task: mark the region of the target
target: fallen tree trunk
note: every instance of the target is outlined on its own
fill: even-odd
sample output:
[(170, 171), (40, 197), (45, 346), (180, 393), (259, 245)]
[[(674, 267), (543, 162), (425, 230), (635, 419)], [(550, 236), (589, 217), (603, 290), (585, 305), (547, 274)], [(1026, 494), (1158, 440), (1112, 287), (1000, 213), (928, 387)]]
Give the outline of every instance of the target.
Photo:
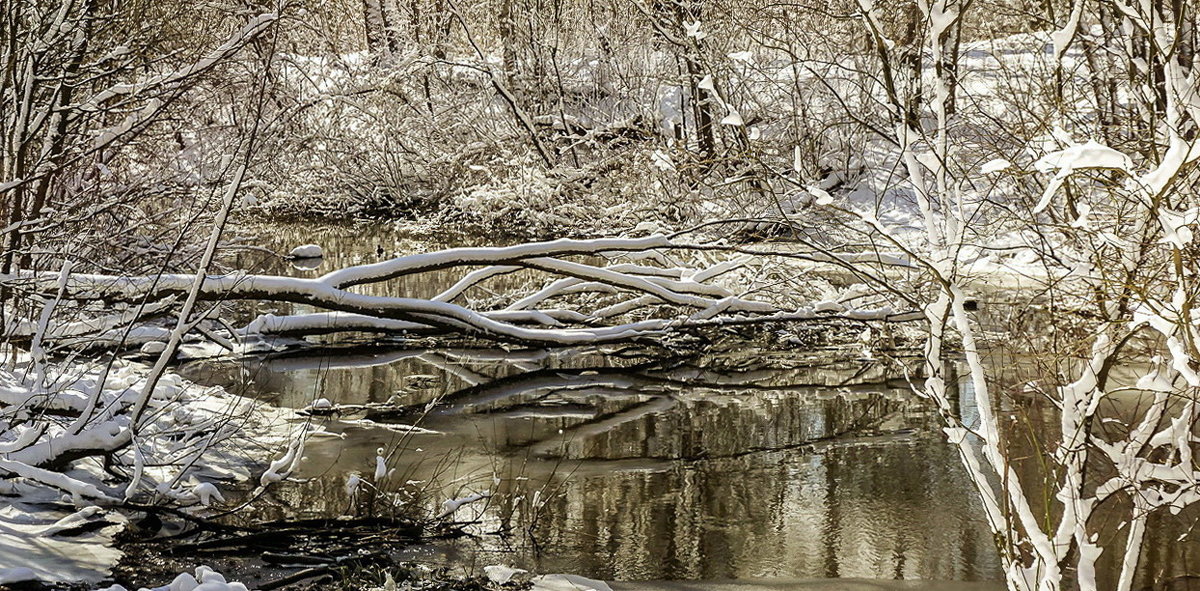
[[(235, 273), (208, 276), (198, 284), (197, 299), (216, 302), (239, 300), (311, 305), (324, 312), (281, 316), (262, 315), (229, 337), (244, 337), (267, 334), (300, 336), (338, 332), (461, 334), (492, 340), (539, 345), (603, 344), (657, 336), (672, 331), (718, 325), (776, 321), (817, 321), (835, 318), (884, 321), (905, 319), (890, 307), (858, 308), (836, 301), (820, 301), (786, 310), (769, 302), (740, 297), (712, 280), (747, 266), (751, 258), (726, 259), (699, 269), (681, 266), (671, 258), (672, 252), (726, 250), (723, 246), (686, 244), (663, 235), (632, 239), (561, 240), (494, 248), (459, 248), (400, 257), (381, 262), (340, 269), (315, 278)], [(2, 278), (4, 283), (27, 291), (82, 302), (141, 304), (178, 298), (197, 285), (195, 274), (130, 276), (17, 272)], [(455, 268), (466, 271), (461, 279), (435, 297), (429, 299), (361, 294), (354, 287)], [(465, 294), (496, 277), (519, 272), (538, 273), (550, 278), (530, 294), (511, 301), (473, 307)], [(548, 307), (547, 302), (586, 296), (606, 296), (598, 308)], [(71, 336), (77, 341), (86, 338), (78, 322), (69, 327), (48, 327), (46, 338)], [(623, 260), (605, 266), (561, 258), (571, 255)], [(792, 255), (816, 263), (835, 261), (828, 253)], [(642, 310), (642, 318), (632, 319), (631, 313)], [(903, 264), (881, 260), (880, 264)]]

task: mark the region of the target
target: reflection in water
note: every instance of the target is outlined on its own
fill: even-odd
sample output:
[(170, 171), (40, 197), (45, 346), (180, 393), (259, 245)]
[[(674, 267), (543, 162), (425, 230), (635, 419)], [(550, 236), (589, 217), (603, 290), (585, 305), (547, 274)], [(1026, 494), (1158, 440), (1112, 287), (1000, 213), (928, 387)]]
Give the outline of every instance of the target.
[[(984, 529), (958, 494), (966, 484), (955, 468), (953, 455), (941, 446), (920, 446), (894, 441), (833, 446), (815, 451), (783, 452), (677, 465), (660, 470), (621, 471), (583, 476), (540, 508), (535, 530), (547, 550), (540, 556), (522, 556), (543, 571), (580, 571), (617, 580), (783, 577), (844, 577), (979, 580), (996, 576), (994, 551)], [(524, 515), (509, 515), (509, 506), (501, 502), (498, 519), (520, 520)]]
[(387, 486), (416, 488), (423, 514), (438, 513), (442, 501), (488, 490), (495, 496), (459, 509), (454, 519), (477, 521), (470, 530), (481, 535), (449, 544), (444, 550), (453, 565), (511, 564), (540, 572), (567, 572), (615, 580), (857, 577), (879, 579), (1000, 580), (996, 552), (953, 449), (941, 442), (935, 416), (899, 382), (874, 365), (772, 368), (771, 356), (751, 352), (734, 363), (667, 364), (582, 350), (508, 352), (455, 350), (360, 351), (346, 355), (306, 358), (292, 355), (233, 364), (207, 363), (186, 367), (194, 379), (218, 383), (289, 406), (302, 407), (319, 397), (341, 404), (391, 403), (408, 411), (376, 419), (418, 425), (437, 434), (411, 434), (331, 420), (328, 429), (347, 434), (344, 440), (315, 440), (307, 447), (303, 477), (316, 478), (311, 484), (278, 491), (280, 500), (314, 514), (343, 514), (352, 504), (343, 486), (349, 471), (371, 474), (377, 447), (397, 448)]

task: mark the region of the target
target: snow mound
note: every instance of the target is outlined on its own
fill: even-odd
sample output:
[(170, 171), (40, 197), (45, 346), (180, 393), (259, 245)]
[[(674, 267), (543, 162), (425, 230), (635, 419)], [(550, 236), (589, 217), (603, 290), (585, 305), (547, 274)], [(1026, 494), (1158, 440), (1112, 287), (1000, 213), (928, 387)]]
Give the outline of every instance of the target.
[(162, 341), (150, 341), (142, 344), (139, 351), (144, 354), (150, 355), (161, 354), (166, 348), (166, 343)]
[(321, 410), (330, 409), (334, 407), (333, 403), (326, 398), (318, 398), (311, 403), (308, 408), (312, 410)]
[(324, 255), (323, 250), (319, 245), (313, 244), (306, 244), (293, 248), (289, 253), (289, 257), (295, 259), (303, 259), (322, 258)]

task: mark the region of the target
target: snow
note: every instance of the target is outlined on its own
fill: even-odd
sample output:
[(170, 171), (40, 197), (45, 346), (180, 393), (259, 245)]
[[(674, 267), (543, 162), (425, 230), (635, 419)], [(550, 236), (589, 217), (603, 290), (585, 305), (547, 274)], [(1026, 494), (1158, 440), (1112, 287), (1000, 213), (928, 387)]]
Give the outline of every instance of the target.
[(37, 574), (31, 569), (27, 567), (13, 567), (9, 568), (0, 568), (0, 584), (9, 584), (28, 581), (32, 581), (37, 579)]
[(730, 109), (729, 113), (719, 122), (723, 125), (736, 126), (744, 126), (744, 121), (740, 113), (736, 110)]
[(997, 158), (989, 161), (982, 165), (980, 169), (980, 174), (992, 174), (1006, 170), (1012, 167), (1012, 163), (1005, 159), (1001, 158)]
[[(228, 582), (225, 577), (206, 566), (198, 566), (193, 573), (180, 573), (170, 584), (152, 588), (141, 588), (140, 591), (248, 591), (244, 584), (236, 582)], [(130, 591), (121, 585), (114, 585), (97, 591)]]
[(307, 432), (295, 438), (284, 454), (280, 457), (272, 461), (260, 477), (260, 486), (265, 487), (285, 479), (297, 468), (302, 458)]
[[(194, 63), (176, 71), (133, 82), (124, 82), (116, 84), (84, 100), (78, 108), (83, 111), (93, 111), (101, 109), (102, 105), (114, 98), (134, 94), (154, 88), (168, 85), (190, 77), (209, 69), (238, 50), (250, 40), (258, 36), (279, 19), (277, 13), (264, 13), (251, 18), (244, 27), (216, 48)], [(108, 137), (109, 142), (119, 134), (114, 134)], [(103, 144), (97, 143), (94, 148), (103, 147)]]
[(377, 484), (387, 477), (388, 472), (385, 454), (385, 450), (381, 448), (377, 451), (377, 455), (375, 459), (375, 464), (374, 479)]
[[(608, 269), (614, 274), (602, 276), (584, 266), (548, 262), (544, 268), (573, 275), (570, 279), (555, 283), (514, 304), (514, 309), (476, 314), (450, 304), (480, 278), (519, 268), (513, 265), (494, 265), (435, 298), (437, 305), (395, 298), (379, 298), (347, 291), (359, 282), (382, 276), (399, 277), (407, 273), (465, 263), (489, 264), (502, 259), (488, 257), (517, 257), (533, 260), (534, 255), (510, 249), (464, 249), (448, 255), (436, 253), (387, 261), (372, 269), (357, 268), (346, 272), (336, 272), (316, 281), (290, 282), (276, 278), (251, 278), (243, 283), (239, 276), (212, 278), (213, 286), (243, 284), (248, 293), (259, 287), (297, 297), (326, 297), (339, 302), (348, 302), (363, 310), (385, 310), (399, 317), (433, 318), (443, 322), (457, 322), (490, 329), (510, 336), (551, 338), (561, 342), (585, 342), (603, 334), (594, 330), (587, 331), (512, 329), (496, 324), (503, 322), (535, 322), (547, 327), (558, 327), (569, 317), (562, 311), (534, 310), (535, 305), (562, 294), (589, 292), (605, 298), (603, 280), (622, 282), (621, 286), (643, 289), (650, 294), (605, 308), (603, 313), (625, 313), (659, 297), (691, 306), (687, 313), (691, 319), (720, 319), (717, 314), (736, 310), (745, 305), (727, 293), (721, 293), (691, 284), (699, 281), (696, 276), (666, 277), (648, 277), (643, 273), (627, 270)], [(980, 251), (993, 248), (994, 244), (985, 243), (986, 236), (963, 236), (970, 232), (980, 231), (990, 220), (983, 215), (974, 218), (971, 208), (987, 198), (969, 188), (975, 179), (960, 183), (958, 178), (952, 178), (951, 182), (966, 188), (938, 186), (947, 182), (938, 175), (946, 173), (944, 161), (970, 166), (955, 169), (954, 176), (968, 169), (974, 170), (978, 162), (994, 155), (994, 145), (982, 151), (965, 139), (961, 151), (967, 155), (962, 161), (955, 160), (961, 155), (940, 153), (935, 138), (919, 133), (916, 140), (905, 138), (901, 150), (912, 153), (903, 155), (908, 171), (898, 180), (895, 176), (893, 163), (901, 157), (889, 147), (868, 146), (859, 165), (866, 171), (862, 181), (850, 178), (849, 165), (827, 157), (838, 170), (826, 178), (813, 181), (806, 193), (798, 188), (777, 203), (785, 216), (794, 213), (809, 203), (828, 207), (837, 202), (838, 208), (830, 207), (817, 213), (833, 215), (844, 209), (856, 211), (868, 231), (895, 241), (898, 253), (881, 253), (875, 258), (890, 265), (918, 268), (929, 260), (921, 258), (932, 253), (931, 258), (956, 256), (953, 248), (945, 248), (947, 243), (962, 247), (963, 243), (978, 238)], [(1002, 158), (995, 158), (978, 167), (980, 175), (991, 175), (1018, 167), (1022, 173), (1035, 158), (1033, 168), (1044, 174), (1053, 175), (1034, 212), (1044, 211), (1071, 174), (1079, 170), (1106, 169), (1133, 172), (1133, 163), (1128, 155), (1095, 142), (1077, 146), (1065, 130), (1056, 129), (1050, 134), (1065, 148), (1037, 157), (1048, 148), (1030, 147), (1029, 158), (1009, 154), (1020, 166)], [(928, 265), (932, 269), (969, 282), (990, 273), (1016, 276), (1028, 271), (1033, 281), (1054, 277), (1054, 271), (1037, 272), (1040, 260), (1029, 260), (1030, 249), (1022, 248), (1021, 237), (1013, 237), (1007, 246), (1014, 246), (1012, 250), (997, 248), (994, 252), (1007, 254), (980, 254), (970, 246), (963, 247), (964, 258), (956, 260), (936, 260)], [(422, 330), (431, 326), (420, 322), (376, 318), (364, 313), (335, 312), (284, 317), (265, 316), (253, 322), (247, 333), (298, 330), (316, 327), (339, 329)], [(1180, 319), (1172, 317), (1180, 306), (1163, 304), (1139, 309), (1138, 314), (1143, 316), (1167, 337), (1174, 369), (1164, 367), (1162, 379), (1156, 377), (1147, 382), (1161, 386), (1170, 377), (1181, 375), (1190, 382), (1199, 379), (1182, 362), (1188, 358), (1183, 334), (1174, 333)], [(1193, 242), (1193, 227), (1200, 216), (1195, 209), (1189, 209), (1186, 198), (1175, 199), (1173, 195), (1167, 202), (1179, 208), (1159, 207), (1145, 217), (1149, 224), (1159, 224), (1162, 229), (1162, 243), (1183, 250)], [(1069, 220), (1070, 228), (1083, 229), (1096, 228), (1097, 242), (1117, 245), (1129, 243), (1105, 230), (1106, 216), (1112, 213), (1105, 203), (1085, 191), (1076, 202), (1077, 218)], [(872, 309), (853, 309), (846, 300), (831, 296), (791, 312), (775, 312), (781, 316), (804, 318), (822, 314), (842, 314), (870, 319), (887, 318), (893, 311), (882, 304)], [(1162, 165), (1131, 184), (1141, 183), (1152, 197), (1175, 177), (1182, 166), (1194, 156), (1194, 147), (1175, 143)], [(23, 462), (23, 466), (15, 466), (31, 479), (39, 479), (45, 484), (52, 484), (80, 499), (93, 495), (112, 495), (114, 491), (103, 489), (81, 475), (59, 479), (53, 475), (36, 472)], [(1048, 38), (1053, 44), (1054, 61), (1068, 60), (1067, 50), (1071, 40), (1079, 31), (1081, 0), (1074, 0), (1070, 20), (1061, 31), (1023, 37), (1026, 46), (1036, 47)], [(936, 38), (939, 32), (952, 28), (959, 15), (944, 0), (921, 3)], [(58, 441), (70, 444), (81, 444), (91, 441), (106, 445), (119, 440), (124, 426), (118, 421), (103, 421), (103, 428), (78, 439), (63, 437)], [(981, 71), (968, 64), (962, 77), (964, 93), (986, 100), (994, 96), (976, 90), (988, 90), (986, 81), (991, 72)], [(673, 85), (665, 92), (657, 91), (665, 98), (660, 109), (665, 126), (683, 122), (683, 115), (674, 120), (681, 87)], [(669, 149), (655, 149), (648, 160), (640, 154), (637, 163), (647, 170), (651, 165), (665, 174), (675, 169)], [(289, 467), (302, 456), (302, 452), (289, 449), (289, 455), (275, 463), (264, 477), (263, 483), (284, 478)], [(39, 435), (27, 429), (12, 432), (13, 439), (0, 441), (4, 454), (19, 451)], [(607, 333), (622, 336), (641, 330), (670, 329), (671, 321), (656, 321), (616, 326)], [(810, 257), (809, 262), (866, 262), (867, 258), (857, 253), (823, 253)], [(942, 224), (926, 226), (927, 236), (921, 236), (920, 220), (904, 205), (914, 200), (922, 204), (922, 208)], [(811, 181), (803, 175), (804, 170), (813, 168), (807, 160), (801, 160), (801, 147), (796, 147), (791, 168), (799, 175), (788, 175), (799, 187)], [(52, 404), (74, 408), (87, 401), (87, 392), (82, 389), (72, 392), (65, 391)], [(1077, 253), (1065, 252), (1064, 264), (1077, 277), (1091, 274), (1091, 267), (1085, 260), (1071, 260)], [(987, 56), (973, 65), (992, 59), (1006, 68), (1031, 59), (1031, 51), (1025, 51), (1000, 63), (1000, 57)], [(733, 95), (746, 96), (755, 94), (738, 88), (738, 82), (721, 72), (721, 86)], [(683, 23), (685, 35), (698, 41), (705, 38), (701, 22)], [(1091, 408), (1092, 393), (1065, 389), (1060, 395), (1078, 397), (1083, 409)], [(26, 403), (37, 394), (36, 390), (13, 388), (4, 394)], [(208, 483), (193, 485), (191, 493), (205, 504), (220, 493), (202, 495)], [(730, 108), (721, 123), (727, 125), (744, 125), (741, 114)], [(750, 51), (726, 53), (731, 60), (749, 63), (755, 55)], [(1001, 186), (1021, 175), (1000, 175), (981, 184)], [(1036, 551), (1039, 556), (1051, 556), (1058, 550), (1038, 539)], [(376, 480), (387, 475), (387, 467), (382, 452), (376, 460)], [(705, 75), (699, 87), (715, 94), (716, 82), (713, 75)], [(969, 439), (965, 431), (957, 427), (946, 430), (959, 443)], [(945, 384), (931, 377), (926, 386), (931, 393), (945, 388)], [(451, 513), (470, 498), (448, 500), (445, 509)], [(938, 119), (946, 119), (939, 99), (932, 106)], [(30, 330), (48, 334), (57, 328), (52, 325), (43, 325), (40, 329), (30, 326)], [(1081, 542), (1079, 546), (1085, 557), (1094, 555), (1095, 549)], [(954, 308), (954, 301), (944, 301), (939, 308), (943, 313)], [(149, 343), (142, 348), (150, 354), (162, 350), (152, 348), (162, 343)], [(311, 404), (312, 408), (328, 408), (328, 401), (321, 399)], [(878, 11), (872, 2), (861, 1), (866, 12)], [(969, 127), (975, 119), (965, 112), (961, 120)], [(540, 256), (554, 256), (552, 247), (544, 246)], [(786, 167), (787, 154), (782, 154), (774, 164)], [(473, 170), (487, 172), (493, 164), (473, 166)], [(976, 227), (960, 224), (963, 220), (977, 220), (981, 223)], [(1067, 68), (1068, 77), (1078, 76), (1079, 69)], [(779, 131), (765, 127), (768, 140)], [(346, 482), (349, 488), (356, 489), (360, 481), (356, 480)], [(745, 65), (733, 64), (736, 71), (750, 70)], [(1072, 127), (1079, 134), (1087, 134), (1086, 128)], [(707, 205), (716, 200), (703, 193)], [(1076, 535), (1065, 530), (1056, 537)], [(130, 289), (154, 289), (131, 284)], [(1185, 93), (1172, 93), (1171, 101), (1175, 99)], [(942, 91), (940, 84), (926, 87)], [(830, 163), (823, 161), (817, 164), (823, 169)], [(966, 54), (979, 51), (976, 44)], [(1071, 507), (1071, 511), (1082, 512), (1082, 507)], [(148, 332), (139, 337), (155, 338)], [(935, 56), (943, 48), (932, 48)], [(1014, 568), (1014, 576), (1025, 576)], [(1063, 117), (1072, 121), (1089, 119)], [(1006, 50), (1002, 48), (994, 56), (1000, 56)], [(965, 330), (969, 322), (960, 319)], [(984, 499), (994, 505), (995, 498)], [(1165, 36), (1167, 31), (1152, 31)], [(1167, 125), (1182, 130), (1182, 125)], [(588, 255), (605, 251), (591, 250)], [(595, 248), (597, 243), (591, 243), (587, 248)], [(835, 145), (829, 152), (838, 152)]]
[(293, 248), (289, 253), (289, 257), (295, 259), (307, 259), (320, 258), (324, 256), (323, 250), (319, 245), (313, 244), (306, 244)]
[[(676, 326), (673, 319), (651, 319), (594, 328), (559, 328), (563, 321), (582, 323), (590, 317), (572, 310), (509, 309), (480, 312), (447, 301), (370, 295), (348, 290), (355, 285), (387, 281), (398, 277), (448, 268), (518, 259), (520, 266), (568, 277), (545, 288), (538, 298), (573, 290), (611, 292), (623, 289), (704, 312), (718, 305), (727, 313), (771, 314), (779, 311), (771, 303), (734, 297), (728, 289), (715, 284), (643, 274), (646, 267), (618, 265), (600, 266), (553, 258), (576, 254), (607, 254), (634, 253), (643, 258), (666, 260), (656, 248), (691, 249), (692, 245), (674, 243), (664, 235), (641, 238), (618, 238), (587, 240), (561, 240), (495, 248), (457, 248), (399, 257), (377, 263), (348, 267), (313, 279), (283, 276), (251, 275), (241, 272), (203, 277), (198, 283), (196, 275), (168, 274), (155, 277), (126, 277), (72, 273), (66, 290), (72, 294), (99, 292), (133, 300), (151, 293), (186, 293), (196, 287), (206, 298), (218, 295), (226, 299), (253, 298), (306, 299), (315, 304), (345, 311), (288, 317), (263, 316), (251, 324), (244, 336), (269, 330), (282, 333), (299, 328), (318, 328), (326, 333), (342, 330), (417, 330), (449, 326), (520, 340), (559, 344), (591, 344), (625, 339), (634, 334), (654, 334)], [(449, 299), (476, 282), (512, 265), (500, 265), (474, 272), (444, 294)], [(20, 277), (49, 282), (52, 276), (45, 273), (20, 272)], [(420, 318), (430, 324), (393, 320), (398, 315)], [(520, 324), (531, 322), (553, 328), (533, 328)]]
[(1116, 169), (1131, 173), (1133, 168), (1132, 160), (1128, 155), (1093, 141), (1084, 144), (1073, 146), (1046, 154), (1035, 162), (1035, 169), (1043, 173), (1057, 171), (1050, 181), (1037, 205), (1033, 208), (1032, 213), (1036, 214), (1048, 207), (1058, 190), (1069, 176), (1077, 170), (1088, 169)]
[(502, 565), (488, 565), (483, 568), (488, 579), (492, 582), (499, 585), (506, 585), (516, 577), (528, 573), (526, 570)]
[[(339, 424), (371, 429), (379, 429), (391, 431), (399, 433), (431, 435), (441, 434), (441, 432), (401, 423), (389, 422), (382, 423), (373, 421), (365, 418), (359, 419), (343, 419), (339, 420)], [(394, 469), (387, 471), (387, 475), (394, 473)]]
[[(35, 489), (18, 484), (19, 497), (6, 499), (6, 505), (0, 509), (0, 584), (28, 580), (67, 582), (80, 581), (95, 582), (101, 579), (107, 571), (120, 557), (121, 553), (112, 547), (112, 536), (120, 523), (119, 517), (102, 510), (93, 513), (75, 512), (53, 508), (58, 499), (49, 491)], [(85, 533), (68, 536), (60, 536), (55, 534), (65, 527), (94, 521), (113, 524)]]
[(203, 506), (210, 506), (213, 500), (224, 503), (225, 499), (214, 484), (207, 482), (203, 482), (193, 487), (192, 491)]
[(361, 475), (356, 472), (351, 472), (348, 476), (344, 487), (349, 497), (354, 498), (363, 482)]
[(149, 355), (157, 355), (165, 350), (167, 345), (165, 342), (156, 340), (157, 341), (150, 341), (143, 343), (139, 350), (141, 353)]
[[(7, 500), (0, 508), (0, 567), (10, 578), (31, 571), (37, 579), (50, 582), (99, 581), (120, 556), (111, 539), (127, 523), (124, 514), (95, 505), (119, 504), (123, 499), (171, 503), (185, 510), (225, 501), (215, 482), (249, 479), (255, 460), (244, 456), (245, 447), (275, 447), (290, 439), (292, 429), (282, 418), (290, 415), (229, 394), (219, 389), (198, 387), (170, 373), (163, 376), (149, 394), (146, 418), (140, 422), (138, 438), (132, 438), (129, 408), (147, 389), (147, 366), (120, 358), (111, 365), (37, 361), (38, 371), (28, 371), (35, 362), (27, 356), (17, 355), (14, 369), (0, 371), (0, 399), (19, 412), (0, 419), (0, 463)], [(62, 422), (25, 416), (37, 407), (70, 410), (79, 417)], [(114, 467), (130, 476), (115, 480), (87, 455), (93, 450), (109, 454)], [(43, 468), (74, 449), (84, 452), (84, 459), (71, 461), (62, 469)], [(22, 376), (42, 376), (34, 382), (22, 382)], [(15, 415), (23, 424), (8, 424)], [(74, 531), (87, 524), (85, 533)]]
[(329, 286), (343, 287), (376, 280), (393, 278), (408, 274), (466, 264), (490, 264), (500, 260), (604, 253), (608, 252), (639, 251), (670, 246), (671, 242), (666, 235), (656, 235), (643, 238), (609, 238), (590, 240), (562, 239), (543, 242), (536, 242), (504, 247), (472, 247), (454, 248), (428, 253), (409, 255), (373, 264), (350, 267), (329, 273), (320, 278), (321, 282)]
[(1158, 217), (1164, 231), (1164, 235), (1159, 241), (1171, 245), (1181, 250), (1192, 242), (1194, 237), (1192, 231), (1188, 226), (1200, 222), (1200, 208), (1193, 208), (1186, 211), (1176, 211), (1161, 206), (1158, 210)]
[(490, 498), (492, 495), (490, 491), (485, 491), (469, 495), (464, 497), (448, 500), (443, 503), (443, 511), (436, 517), (440, 519), (451, 515), (458, 510), (462, 506), (482, 500)]
[(1089, 229), (1088, 216), (1091, 212), (1091, 207), (1088, 203), (1080, 201), (1076, 206), (1078, 217), (1069, 224), (1072, 228)]
[(651, 153), (651, 161), (654, 166), (660, 170), (665, 171), (671, 171), (675, 170), (675, 166), (670, 157), (669, 154), (661, 150), (656, 150)]
[(605, 582), (570, 574), (550, 574), (535, 577), (531, 579), (532, 585), (532, 591), (612, 591), (611, 587)]
[(137, 126), (146, 121), (152, 120), (163, 106), (163, 102), (158, 99), (150, 99), (142, 109), (126, 117), (121, 124), (111, 128), (100, 130), (93, 142), (93, 149), (100, 149), (127, 134)]
[(428, 325), (405, 321), (379, 318), (365, 315), (340, 312), (322, 312), (287, 316), (268, 314), (259, 316), (239, 332), (241, 336), (276, 334), (286, 334), (292, 332), (315, 334), (323, 330), (337, 331), (348, 330), (377, 330), (383, 332), (396, 332), (426, 329)]
[(1057, 170), (1104, 169), (1116, 169), (1130, 172), (1133, 168), (1133, 163), (1129, 156), (1112, 148), (1103, 145), (1093, 140), (1081, 145), (1076, 145), (1060, 150), (1048, 153), (1036, 161), (1034, 168), (1040, 172), (1049, 172)]
[(831, 205), (834, 201), (833, 196), (823, 189), (819, 187), (809, 185), (806, 189), (815, 199), (813, 203), (823, 206)]

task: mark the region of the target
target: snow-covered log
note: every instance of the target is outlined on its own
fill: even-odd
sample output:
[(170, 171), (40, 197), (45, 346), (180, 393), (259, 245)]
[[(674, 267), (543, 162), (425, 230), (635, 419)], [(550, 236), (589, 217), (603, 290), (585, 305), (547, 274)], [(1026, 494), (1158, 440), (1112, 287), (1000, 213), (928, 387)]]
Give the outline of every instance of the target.
[[(198, 300), (282, 302), (312, 306), (324, 311), (283, 316), (262, 315), (230, 336), (244, 337), (267, 334), (304, 335), (352, 331), (380, 333), (460, 334), (501, 341), (557, 345), (598, 344), (660, 335), (669, 331), (716, 325), (771, 321), (814, 321), (841, 318), (863, 321), (897, 320), (898, 314), (890, 306), (857, 307), (834, 301), (814, 301), (788, 310), (772, 303), (739, 296), (716, 281), (750, 263), (746, 257), (727, 256), (702, 268), (687, 268), (672, 258), (681, 252), (722, 250), (721, 246), (689, 244), (660, 234), (652, 237), (552, 241), (493, 248), (458, 248), (406, 256), (337, 270), (316, 278), (248, 274), (243, 272), (207, 276), (200, 282), (191, 274), (136, 276), (18, 272), (2, 278), (7, 284), (72, 300), (134, 303), (157, 302), (186, 295), (195, 286)], [(353, 288), (448, 269), (464, 269), (463, 278), (433, 298), (365, 294)], [(465, 295), (494, 277), (524, 271), (545, 279), (532, 293), (502, 294), (501, 300), (473, 305)], [(81, 335), (80, 322), (50, 331), (46, 338)], [(572, 303), (582, 295), (600, 303), (592, 308)], [(810, 261), (834, 260), (818, 252)], [(613, 261), (609, 264), (593, 263), (596, 258)]]

